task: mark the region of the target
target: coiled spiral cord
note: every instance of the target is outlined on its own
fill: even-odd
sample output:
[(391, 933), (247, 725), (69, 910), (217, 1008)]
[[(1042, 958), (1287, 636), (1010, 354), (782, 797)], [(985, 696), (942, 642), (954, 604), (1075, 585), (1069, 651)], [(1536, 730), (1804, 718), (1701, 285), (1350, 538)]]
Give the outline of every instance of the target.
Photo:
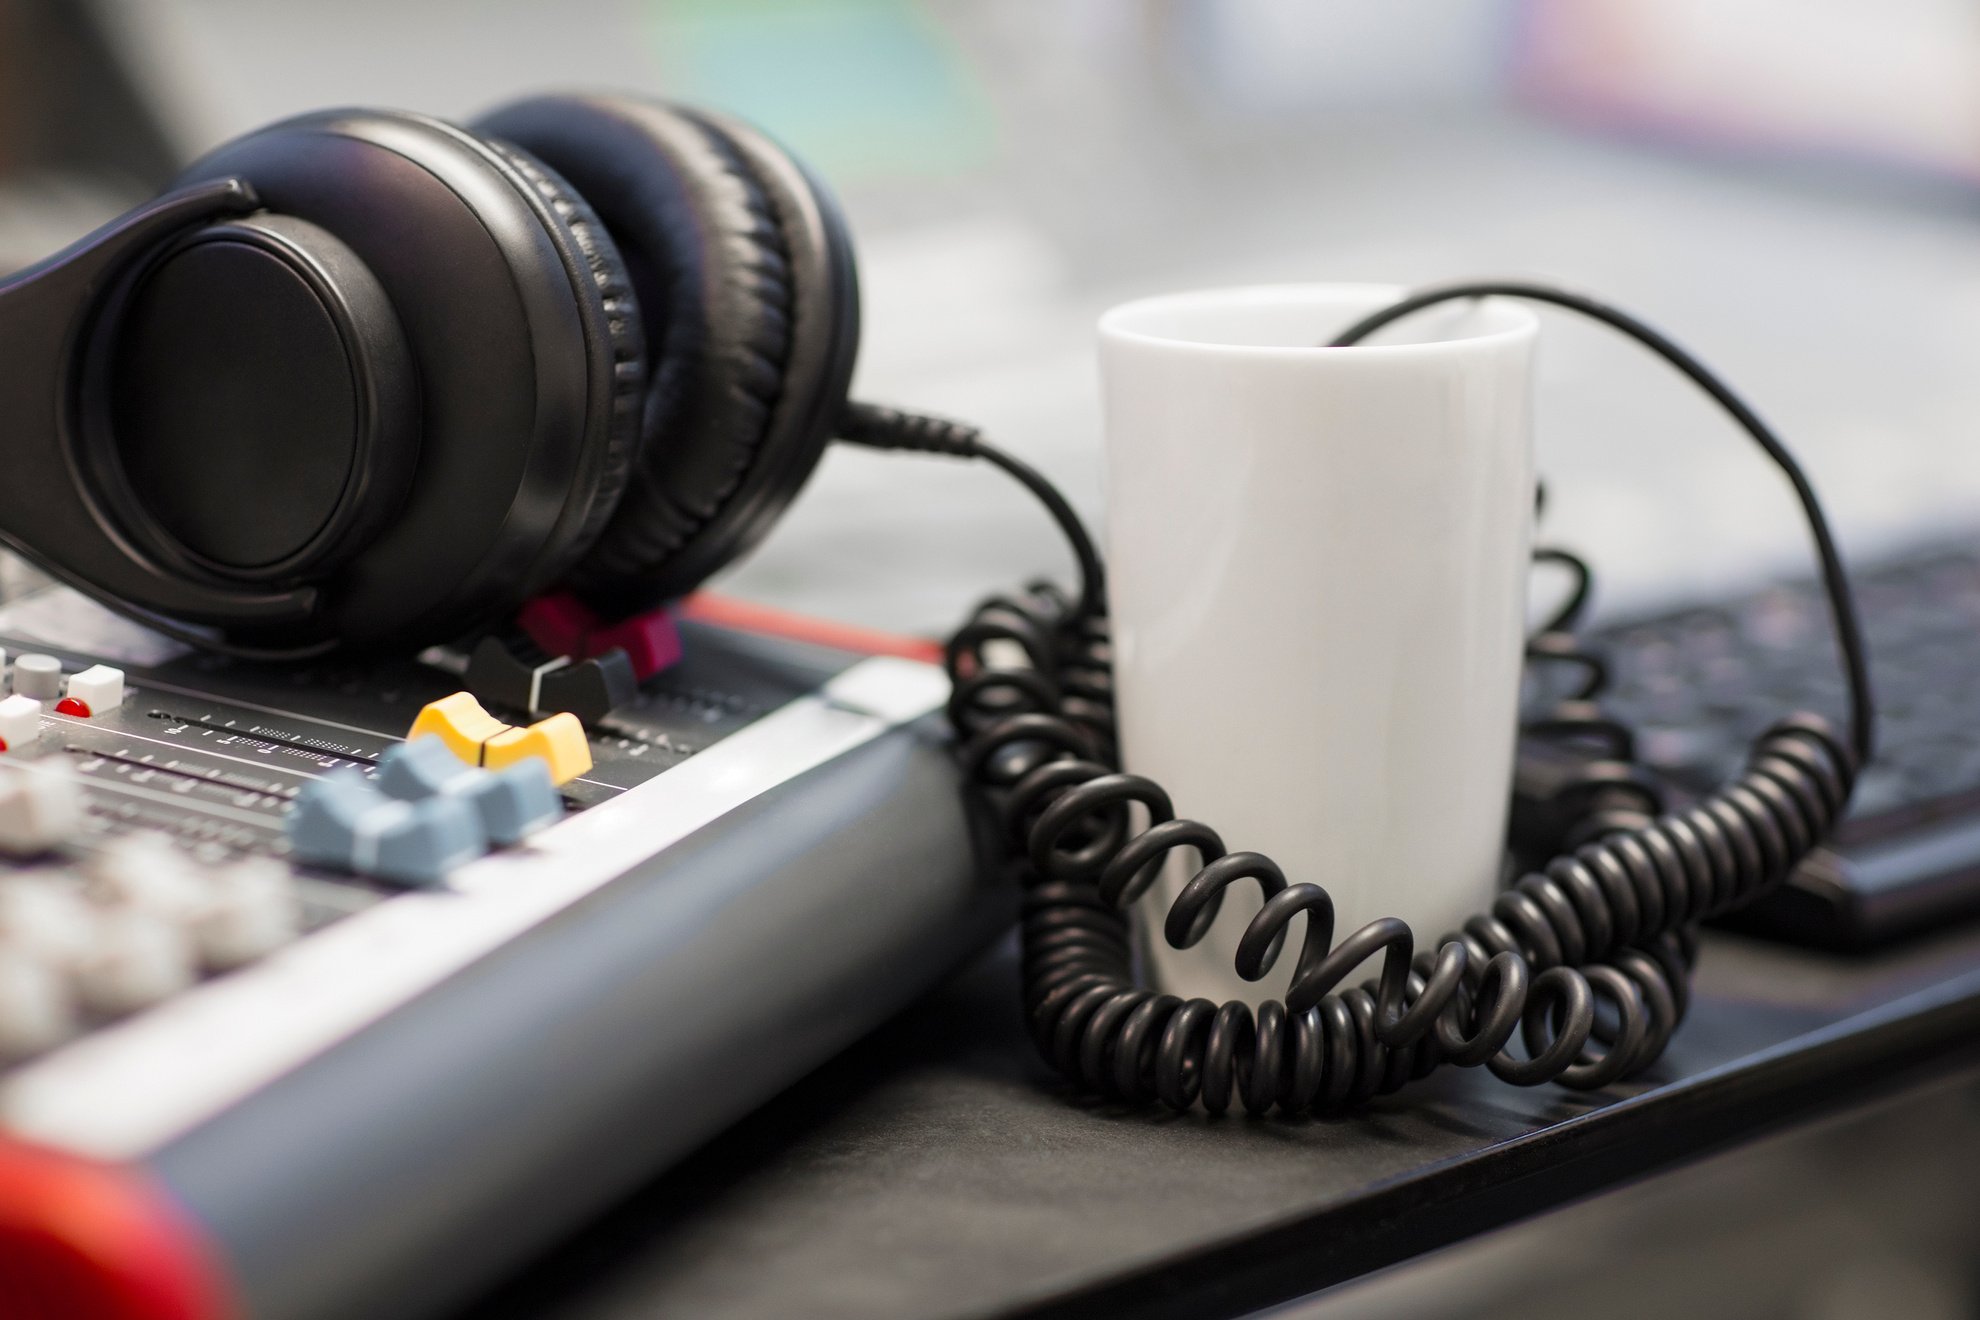
[[(1611, 677), (1605, 654), (1585, 644), (1577, 632), (1592, 595), (1593, 571), (1580, 557), (1564, 549), (1542, 546), (1533, 551), (1534, 564), (1564, 564), (1574, 577), (1570, 593), (1528, 640), (1524, 655), (1537, 700), (1522, 711), (1508, 843), (1516, 857), (1546, 859), (1619, 831), (1641, 828), (1663, 813), (1663, 795), (1645, 767), (1637, 764), (1635, 732), (1604, 709), (1599, 700)], [(1565, 671), (1572, 675), (1566, 689), (1549, 681), (1550, 673)]]
[[(1322, 886), (1291, 882), (1267, 856), (1229, 849), (1210, 825), (1178, 816), (1158, 783), (1119, 769), (1100, 561), (1082, 524), (1049, 481), (966, 428), (855, 404), (844, 434), (855, 442), (988, 458), (1039, 494), (1069, 540), (1084, 574), (1077, 602), (1046, 584), (984, 602), (946, 647), (965, 771), (993, 797), (1022, 882), (1023, 1005), (1040, 1054), (1081, 1092), (1175, 1109), (1323, 1112), (1355, 1106), (1445, 1065), (1486, 1067), (1506, 1083), (1596, 1089), (1641, 1071), (1659, 1056), (1685, 1015), (1697, 925), (1777, 886), (1835, 827), (1871, 745), (1873, 718), (1864, 649), (1848, 584), (1815, 494), (1791, 456), (1759, 419), (1694, 358), (1636, 319), (1577, 294), (1521, 283), (1450, 285), (1415, 295), (1359, 323), (1335, 342), (1351, 345), (1397, 317), (1437, 301), (1493, 295), (1535, 298), (1591, 315), (1647, 345), (1718, 399), (1791, 480), (1815, 541), (1853, 706), (1847, 743), (1817, 715), (1791, 714), (1759, 737), (1744, 772), (1719, 790), (1667, 814), (1610, 804), (1576, 823), (1585, 841), (1529, 872), (1433, 949), (1419, 949), (1406, 922), (1382, 917), (1336, 940), (1333, 901)], [(1162, 936), (1179, 949), (1204, 937), (1233, 884), (1254, 883), (1262, 900), (1236, 950), (1238, 974), (1256, 981), (1274, 965), (1298, 916), (1306, 919), (1285, 1000), (1216, 1003), (1164, 994), (1137, 981), (1127, 913), (1174, 853), (1194, 853), (1199, 865), (1167, 911)], [(1535, 644), (1563, 656), (1587, 591), (1585, 564), (1579, 589)], [(1602, 717), (1569, 704), (1563, 719), (1574, 737), (1602, 728)], [(1343, 985), (1363, 963), (1380, 957), (1375, 980)], [(1581, 696), (1600, 688), (1598, 668)]]

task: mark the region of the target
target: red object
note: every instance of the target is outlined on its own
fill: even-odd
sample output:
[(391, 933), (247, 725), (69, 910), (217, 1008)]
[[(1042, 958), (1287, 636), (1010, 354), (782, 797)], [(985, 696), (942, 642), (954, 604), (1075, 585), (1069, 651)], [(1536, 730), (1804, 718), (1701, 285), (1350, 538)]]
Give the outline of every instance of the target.
[(678, 663), (683, 650), (671, 610), (664, 608), (608, 625), (579, 600), (567, 593), (553, 593), (528, 602), (518, 614), (517, 623), (535, 644), (551, 654), (588, 660), (616, 647), (625, 651), (640, 682)]
[(873, 655), (888, 655), (941, 664), (944, 650), (940, 642), (814, 618), (732, 598), (701, 592), (690, 596), (680, 603), (679, 612), (684, 619), (745, 631), (750, 631), (838, 649)]
[(0, 1138), (0, 1315), (7, 1320), (230, 1320), (238, 1315), (205, 1241), (186, 1213), (138, 1168), (102, 1164)]
[(56, 713), (83, 718), (89, 718), (92, 713), (88, 705), (79, 699), (72, 697), (64, 697), (56, 703), (54, 709)]
[(672, 610), (662, 609), (593, 631), (587, 638), (588, 655), (596, 655), (614, 647), (626, 650), (636, 675), (641, 681), (672, 666), (680, 660), (683, 648)]
[(869, 655), (888, 655), (941, 664), (943, 647), (936, 641), (830, 621), (700, 591), (670, 607), (612, 625), (604, 625), (588, 607), (566, 592), (539, 597), (524, 606), (516, 621), (535, 644), (551, 654), (590, 658), (614, 646), (625, 648), (641, 681), (678, 661), (682, 650), (674, 614), (683, 619)]

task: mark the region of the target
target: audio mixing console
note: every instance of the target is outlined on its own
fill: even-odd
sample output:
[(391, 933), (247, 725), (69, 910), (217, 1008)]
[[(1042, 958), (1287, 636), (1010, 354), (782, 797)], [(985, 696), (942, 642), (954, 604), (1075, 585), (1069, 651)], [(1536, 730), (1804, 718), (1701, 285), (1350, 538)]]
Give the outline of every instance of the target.
[[(414, 722), (459, 709), (468, 654), (446, 650), (372, 667), (264, 667), (196, 652), (138, 628), (59, 587), (0, 579), (0, 1018), (0, 1248), (36, 1243), (53, 1288), (164, 1290), (187, 1300), (180, 1314), (305, 1318), (425, 1314), (476, 1289), (885, 1018), (1008, 920), (1008, 903), (974, 863), (969, 823), (937, 718), (947, 687), (936, 665), (685, 623), (683, 657), (600, 716), (562, 753), (515, 752), (540, 819), (520, 842), (497, 834), (426, 875), (379, 860), (455, 797), (508, 772), (461, 762), (426, 802), (388, 797)], [(79, 1249), (62, 1238), (57, 1190), (93, 1180), (134, 1225)], [(333, 818), (339, 792), (363, 807), (326, 851), (297, 832), (305, 812)], [(540, 712), (500, 712), (489, 728), (530, 730)], [(424, 769), (451, 764), (425, 739)]]

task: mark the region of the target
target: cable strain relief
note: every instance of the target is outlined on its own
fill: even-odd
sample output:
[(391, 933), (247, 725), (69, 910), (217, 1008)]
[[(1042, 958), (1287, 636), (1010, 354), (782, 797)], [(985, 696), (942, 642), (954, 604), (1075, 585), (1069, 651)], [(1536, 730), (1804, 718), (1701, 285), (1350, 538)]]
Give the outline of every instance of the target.
[(838, 430), (839, 439), (872, 448), (946, 454), (963, 457), (978, 457), (981, 430), (962, 422), (859, 401), (849, 401)]

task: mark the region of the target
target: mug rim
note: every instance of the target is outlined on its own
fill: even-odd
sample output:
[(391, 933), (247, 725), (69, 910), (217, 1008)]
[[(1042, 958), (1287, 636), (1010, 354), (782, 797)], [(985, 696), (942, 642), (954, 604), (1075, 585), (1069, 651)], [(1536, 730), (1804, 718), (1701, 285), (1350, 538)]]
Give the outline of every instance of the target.
[(1496, 324), (1473, 333), (1420, 342), (1396, 344), (1361, 344), (1340, 348), (1325, 344), (1273, 344), (1233, 343), (1154, 332), (1134, 326), (1135, 319), (1173, 310), (1264, 306), (1314, 302), (1364, 304), (1368, 312), (1407, 296), (1407, 286), (1372, 282), (1328, 282), (1320, 281), (1217, 286), (1145, 296), (1112, 306), (1100, 315), (1096, 328), (1103, 339), (1139, 345), (1212, 354), (1283, 356), (1356, 354), (1365, 357), (1434, 353), (1529, 339), (1537, 333), (1538, 320), (1531, 309), (1505, 298), (1482, 299)]

